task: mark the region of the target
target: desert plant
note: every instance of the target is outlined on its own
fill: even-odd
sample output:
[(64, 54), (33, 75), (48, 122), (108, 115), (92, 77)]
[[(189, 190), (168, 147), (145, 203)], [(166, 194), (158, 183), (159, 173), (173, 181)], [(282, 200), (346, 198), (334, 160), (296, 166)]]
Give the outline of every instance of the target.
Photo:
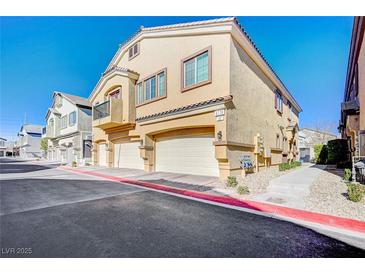
[(228, 176), (227, 179), (227, 186), (230, 187), (236, 187), (238, 183), (237, 180), (238, 179), (234, 176)]
[(249, 192), (249, 188), (247, 186), (241, 185), (239, 187), (238, 185), (237, 192), (237, 193), (241, 195), (246, 194), (250, 193)]
[(72, 167), (77, 167), (77, 162), (76, 161), (72, 161)]
[(348, 184), (348, 197), (350, 201), (357, 202), (361, 201), (365, 193), (365, 187), (359, 184)]
[(350, 181), (351, 177), (352, 174), (351, 169), (346, 168), (344, 171), (344, 175), (343, 179), (346, 181)]

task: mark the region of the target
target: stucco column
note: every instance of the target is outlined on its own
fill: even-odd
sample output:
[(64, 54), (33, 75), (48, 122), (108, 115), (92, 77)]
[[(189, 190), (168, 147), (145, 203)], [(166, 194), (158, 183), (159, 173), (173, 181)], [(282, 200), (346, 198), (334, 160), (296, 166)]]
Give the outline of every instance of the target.
[(97, 149), (98, 145), (97, 143), (93, 142), (92, 143), (91, 153), (92, 159), (92, 165), (97, 165), (98, 153)]
[(113, 167), (114, 149), (114, 144), (112, 142), (108, 141), (105, 143), (107, 144), (106, 153), (106, 158), (107, 166), (109, 167)]
[(145, 159), (144, 160), (144, 170), (148, 172), (151, 172), (155, 170), (154, 155), (154, 140), (147, 135), (143, 135), (141, 139), (140, 154), (141, 158)]

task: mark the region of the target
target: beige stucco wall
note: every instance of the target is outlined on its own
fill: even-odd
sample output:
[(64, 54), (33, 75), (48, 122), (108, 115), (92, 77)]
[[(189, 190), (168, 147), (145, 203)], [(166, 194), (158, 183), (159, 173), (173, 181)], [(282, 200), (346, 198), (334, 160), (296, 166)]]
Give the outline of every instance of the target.
[[(259, 133), (264, 139), (264, 146), (271, 149), (275, 148), (282, 149), (282, 143), (283, 137), (287, 135), (285, 129), (289, 124), (289, 117), (292, 123), (297, 123), (298, 118), (294, 113), (290, 113), (284, 97), (283, 113), (281, 115), (275, 108), (275, 86), (248, 56), (235, 40), (231, 39), (230, 44), (231, 49), (230, 62), (230, 70), (231, 74), (230, 81), (230, 91), (233, 96), (233, 101), (232, 105), (227, 112), (228, 125), (227, 130), (228, 141), (249, 144), (253, 144), (255, 135)], [(271, 150), (271, 164), (277, 164), (282, 162), (281, 152), (277, 150)], [(232, 157), (233, 168), (238, 165), (237, 159), (241, 151), (237, 151)], [(280, 145), (277, 147), (276, 142), (277, 134), (279, 134)], [(260, 164), (263, 165), (263, 158)], [(284, 129), (280, 130), (281, 125)]]
[[(134, 71), (138, 72), (140, 76), (138, 80), (144, 79), (164, 68), (167, 69), (167, 98), (152, 103), (139, 106), (136, 110), (137, 117), (145, 116), (149, 114), (171, 109), (226, 95), (229, 93), (229, 46), (230, 34), (212, 34), (210, 35), (173, 37), (151, 38), (145, 39), (140, 42), (140, 54), (136, 57), (129, 61), (127, 52), (121, 59), (117, 66), (126, 67)], [(212, 46), (212, 83), (192, 90), (181, 93), (181, 60), (209, 46)]]

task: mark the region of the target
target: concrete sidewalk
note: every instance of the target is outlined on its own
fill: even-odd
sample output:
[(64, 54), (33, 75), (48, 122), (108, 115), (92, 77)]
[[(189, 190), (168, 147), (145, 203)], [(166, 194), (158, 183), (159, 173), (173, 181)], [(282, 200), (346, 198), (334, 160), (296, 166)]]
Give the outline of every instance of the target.
[(144, 181), (160, 185), (168, 186), (177, 188), (182, 189), (192, 190), (200, 192), (206, 192), (208, 193), (224, 195), (218, 191), (217, 187), (222, 187), (218, 177), (202, 176), (196, 175), (175, 173), (161, 172), (147, 172), (143, 170), (123, 168), (110, 168), (98, 166), (85, 166), (76, 168), (79, 170), (97, 172), (102, 174), (107, 175), (115, 176), (121, 178), (126, 178)]
[(324, 165), (318, 165), (310, 164), (279, 177), (276, 178), (270, 181), (269, 187), (267, 188), (267, 192), (255, 196), (251, 198), (251, 200), (283, 205), (284, 206), (299, 209), (304, 209), (305, 205), (304, 198), (310, 194), (310, 188), (313, 183), (326, 166)]

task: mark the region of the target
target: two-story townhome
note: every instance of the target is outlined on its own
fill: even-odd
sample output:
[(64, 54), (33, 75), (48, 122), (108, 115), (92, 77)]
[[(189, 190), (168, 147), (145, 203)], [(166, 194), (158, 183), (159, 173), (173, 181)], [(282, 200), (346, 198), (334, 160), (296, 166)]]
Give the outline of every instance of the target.
[(223, 179), (230, 175), (239, 175), (243, 173), (242, 166), (249, 167), (251, 163), (255, 170), (287, 161), (297, 159), (298, 115), (302, 109), (235, 18), (223, 18), (211, 20), (155, 27), (143, 27), (130, 39), (121, 45), (89, 97), (93, 107), (93, 164), (102, 166), (143, 169), (147, 171), (159, 171), (214, 176), (218, 176)]
[(349, 147), (351, 152), (351, 156), (358, 158), (365, 158), (365, 17), (363, 16), (354, 18), (350, 48), (347, 72), (344, 95), (343, 101), (341, 105), (341, 118), (339, 126), (339, 129), (343, 138), (348, 140)]
[(42, 132), (42, 126), (40, 125), (24, 124), (21, 128), (17, 136), (18, 136), (18, 140), (17, 144), (19, 148), (19, 155), (20, 157), (28, 159), (37, 158), (41, 157), (40, 140), (41, 140)]
[(75, 161), (80, 164), (84, 164), (91, 161), (91, 106), (88, 100), (85, 98), (60, 92), (53, 92), (52, 106), (48, 109), (46, 117), (46, 127), (43, 134), (43, 138), (48, 138), (48, 145), (47, 158), (50, 160), (54, 160), (69, 164)]

